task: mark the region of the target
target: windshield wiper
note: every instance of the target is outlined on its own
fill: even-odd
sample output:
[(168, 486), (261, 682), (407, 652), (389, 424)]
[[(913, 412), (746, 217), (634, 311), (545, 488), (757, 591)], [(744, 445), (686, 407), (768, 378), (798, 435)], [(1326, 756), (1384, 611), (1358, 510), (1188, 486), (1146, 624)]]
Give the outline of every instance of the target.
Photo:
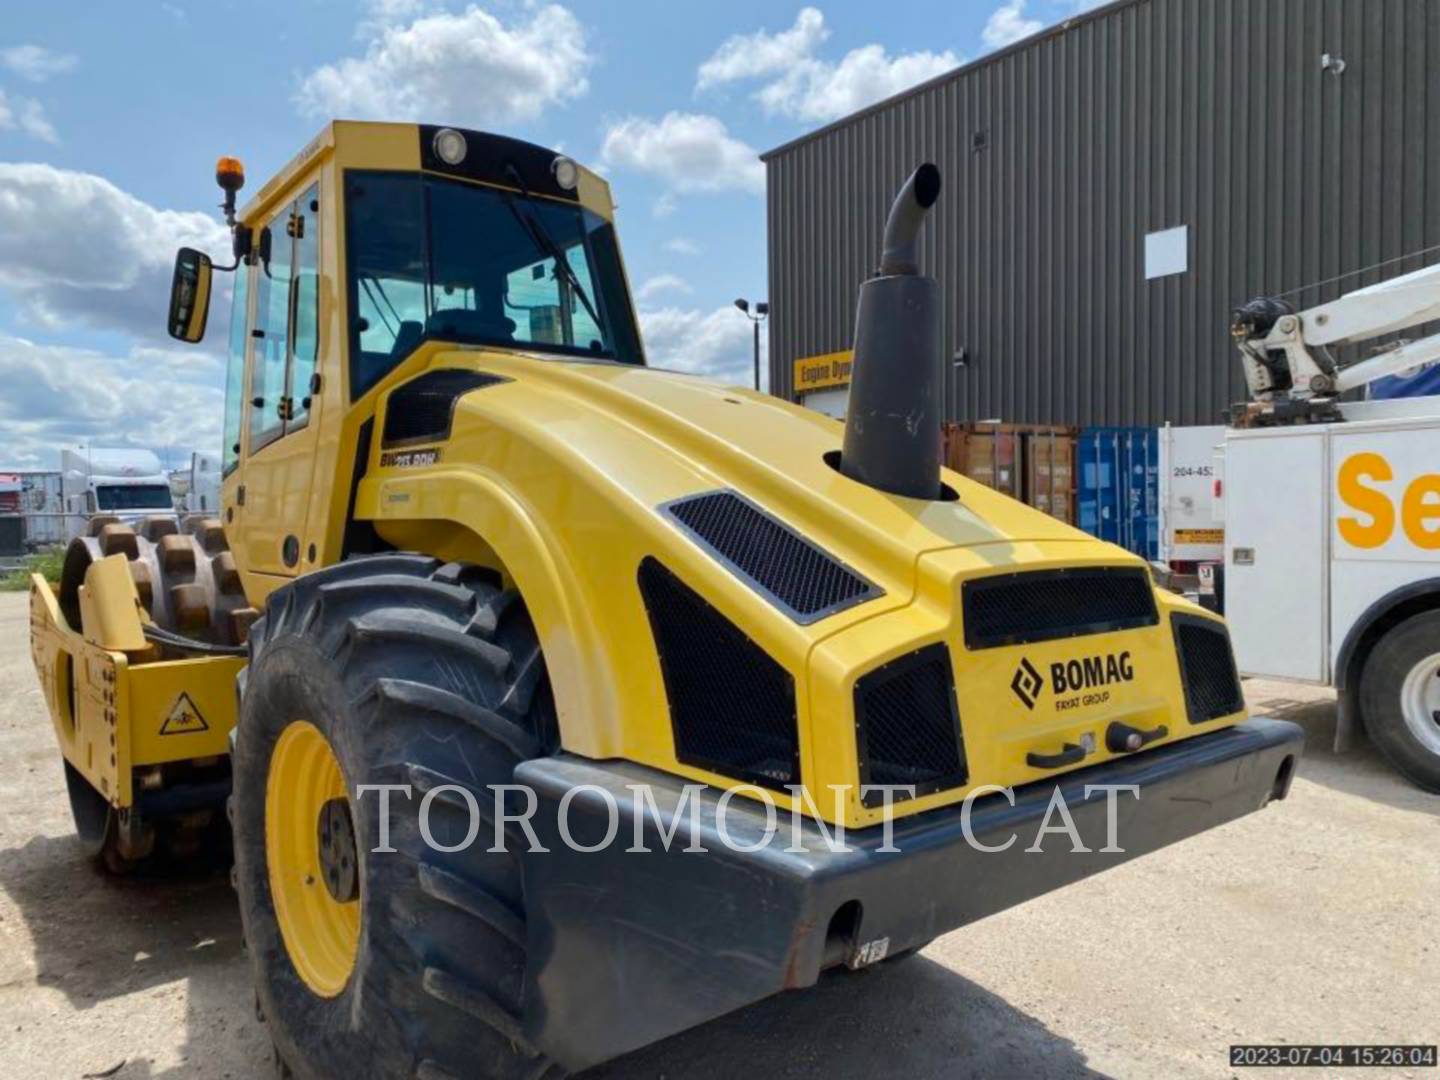
[[(603, 324), (584, 289), (579, 282), (566, 256), (540, 220), (528, 211), (522, 212), (511, 194), (501, 187), (500, 193), (516, 218), (527, 230), (540, 248), (554, 260), (558, 271), (562, 274), (570, 288), (574, 291), (597, 328), (603, 333)], [(513, 163), (507, 163), (506, 168), (507, 173), (528, 200), (534, 197)]]

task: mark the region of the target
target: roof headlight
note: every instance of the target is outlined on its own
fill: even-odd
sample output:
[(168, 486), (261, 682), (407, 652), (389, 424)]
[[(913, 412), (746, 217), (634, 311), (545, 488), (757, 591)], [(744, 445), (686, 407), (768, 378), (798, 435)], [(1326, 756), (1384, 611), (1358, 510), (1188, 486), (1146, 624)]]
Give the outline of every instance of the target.
[(577, 187), (579, 176), (579, 168), (575, 161), (561, 154), (553, 160), (551, 167), (552, 173), (557, 184), (564, 190), (572, 191)]
[(467, 143), (463, 134), (455, 129), (443, 128), (435, 133), (432, 146), (436, 155), (443, 163), (452, 166), (459, 165), (465, 158), (467, 151)]

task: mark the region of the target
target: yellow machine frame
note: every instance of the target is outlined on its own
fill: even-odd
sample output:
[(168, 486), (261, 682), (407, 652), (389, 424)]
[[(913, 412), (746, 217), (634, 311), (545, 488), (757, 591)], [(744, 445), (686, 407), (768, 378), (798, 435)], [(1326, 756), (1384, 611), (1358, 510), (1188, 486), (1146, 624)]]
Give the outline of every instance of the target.
[(228, 752), (228, 736), (235, 723), (235, 680), (244, 661), (230, 657), (143, 662), (153, 650), (143, 635), (139, 599), (122, 554), (92, 564), (80, 593), (84, 632), (70, 628), (48, 583), (38, 575), (32, 576), (30, 602), (32, 654), (63, 756), (114, 808), (128, 808), (136, 802), (134, 780), (139, 770), (176, 762), (219, 758)]
[[(1073, 641), (971, 652), (964, 648), (958, 595), (963, 580), (1022, 569), (1145, 565), (1132, 556), (947, 470), (943, 478), (959, 499), (931, 502), (892, 495), (850, 481), (825, 462), (841, 436), (833, 421), (766, 395), (630, 365), (547, 358), (522, 351), (425, 343), (353, 403), (348, 393), (344, 178), (346, 169), (422, 171), (414, 125), (337, 122), (328, 126), (240, 211), (241, 224), (256, 229), (313, 184), (319, 190), (319, 386), (304, 428), (252, 447), (248, 409), (241, 419), (239, 464), (223, 481), (221, 513), (246, 593), (257, 608), (281, 583), (344, 557), (347, 523), (366, 520), (393, 547), (492, 567), (518, 587), (533, 617), (547, 661), (564, 749), (590, 758), (623, 758), (724, 787), (734, 779), (677, 761), (660, 667), (633, 573), (643, 557), (655, 555), (794, 677), (802, 765), (812, 814), (851, 826), (873, 825), (884, 814), (859, 798), (853, 712), (855, 681), (876, 666), (938, 641), (951, 650), (971, 783), (905, 802), (895, 812), (906, 815), (959, 801), (977, 784), (1016, 785), (1056, 774), (1027, 764), (1027, 754), (1098, 735), (1114, 719), (1147, 729), (1169, 721), (1168, 742), (1236, 723), (1244, 713), (1189, 725), (1169, 614), (1211, 615), (1178, 597), (1157, 590), (1159, 625), (1147, 630), (1085, 637), (1085, 654), (1126, 650), (1138, 674), (1097, 701), (1052, 715), (1026, 709), (1009, 690), (1021, 657), (1041, 668), (1077, 655)], [(119, 636), (67, 630), (47, 589), (36, 587), (36, 658), (54, 715), (65, 715), (64, 654), (76, 656), (81, 717), (75, 734), (56, 724), (67, 757), (120, 807), (132, 800), (129, 770), (154, 762), (221, 753), (233, 718), (237, 658), (141, 663)], [(732, 488), (876, 583), (884, 595), (807, 625), (788, 620), (656, 510), (673, 499), (719, 488)], [(424, 370), (443, 367), (482, 370), (504, 381), (458, 399), (449, 438), (423, 447), (435, 454), (387, 454), (377, 434), (362, 461), (359, 450), (367, 422), (378, 432), (392, 391)], [(204, 713), (208, 731), (178, 739), (159, 737), (156, 723), (183, 693)], [(115, 574), (95, 574), (93, 601), (131, 633), (134, 603)], [(579, 203), (609, 221), (614, 209), (605, 180), (580, 169)], [(299, 545), (293, 568), (280, 559), (283, 541)], [(1086, 765), (1113, 757), (1101, 740)], [(248, 388), (255, 362), (251, 345), (243, 384)], [(253, 325), (256, 289), (246, 290)]]

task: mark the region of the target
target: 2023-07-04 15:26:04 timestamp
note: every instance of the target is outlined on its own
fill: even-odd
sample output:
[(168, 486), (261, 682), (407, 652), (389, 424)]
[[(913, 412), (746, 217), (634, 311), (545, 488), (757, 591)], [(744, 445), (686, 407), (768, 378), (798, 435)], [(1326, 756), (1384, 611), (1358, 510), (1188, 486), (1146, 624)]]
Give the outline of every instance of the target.
[(1368, 1044), (1313, 1044), (1309, 1045), (1270, 1044), (1266, 1045), (1230, 1045), (1229, 1050), (1230, 1067), (1314, 1067), (1436, 1068), (1440, 1058), (1436, 1045)]

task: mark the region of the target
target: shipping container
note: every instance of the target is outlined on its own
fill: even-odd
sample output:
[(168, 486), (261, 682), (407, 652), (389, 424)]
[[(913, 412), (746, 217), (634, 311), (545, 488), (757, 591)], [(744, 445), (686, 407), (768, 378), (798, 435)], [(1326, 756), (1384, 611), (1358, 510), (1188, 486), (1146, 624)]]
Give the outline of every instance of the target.
[(1051, 426), (1034, 428), (1025, 432), (1022, 438), (1022, 452), (1024, 463), (1023, 499), (1029, 504), (1068, 524), (1076, 524), (1075, 452), (1076, 448), (1076, 429)]
[(952, 470), (1017, 499), (1021, 497), (1022, 483), (1020, 468), (1020, 429), (1013, 424), (976, 422), (969, 424), (945, 424), (945, 464)]
[(1079, 527), (1097, 537), (1117, 544), (1151, 561), (1159, 557), (1159, 436), (1155, 427), (1091, 427), (1082, 429), (1077, 442)]
[(999, 422), (976, 422), (965, 424), (944, 424), (944, 457), (947, 467), (1071, 524), (1075, 523), (1075, 429), (1059, 426), (1014, 424)]
[(61, 474), (55, 470), (45, 471), (18, 471), (21, 489), (18, 512), (23, 517), (24, 545), (32, 551), (49, 546), (63, 544), (66, 540), (66, 531), (61, 494)]

